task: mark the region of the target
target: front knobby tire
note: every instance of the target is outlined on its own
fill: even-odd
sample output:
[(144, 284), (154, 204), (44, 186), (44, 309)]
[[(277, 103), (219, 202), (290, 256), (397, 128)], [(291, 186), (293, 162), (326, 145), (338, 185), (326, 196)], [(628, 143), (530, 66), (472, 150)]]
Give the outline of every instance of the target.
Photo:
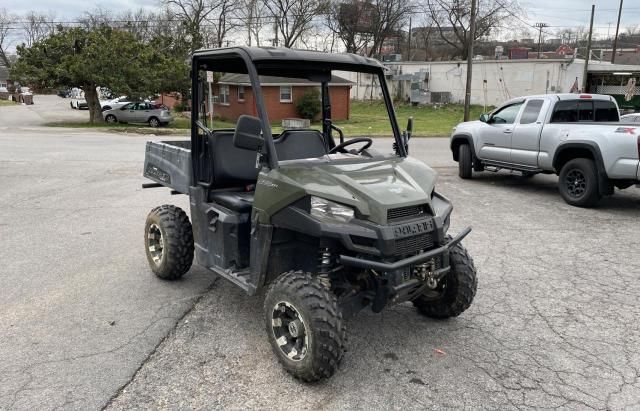
[(562, 197), (568, 204), (579, 207), (592, 207), (596, 205), (601, 198), (599, 187), (597, 170), (593, 160), (584, 158), (579, 158), (568, 161), (562, 168), (559, 175), (559, 190)]
[(307, 382), (312, 382), (331, 377), (336, 371), (343, 356), (346, 334), (341, 311), (336, 298), (320, 281), (309, 273), (297, 271), (281, 274), (272, 284), (266, 294), (264, 306), (266, 331), (273, 350), (284, 369), (295, 377)]
[(175, 280), (180, 278), (190, 269), (194, 255), (194, 247), (192, 227), (188, 217), (184, 211), (178, 207), (171, 205), (163, 205), (153, 209), (148, 215), (145, 226), (145, 247), (147, 259), (151, 269), (158, 277), (167, 280)]
[(472, 173), (473, 169), (472, 160), (471, 149), (468, 144), (461, 144), (458, 148), (459, 152), (458, 153), (459, 177), (463, 179), (468, 179), (472, 178)]
[[(477, 280), (476, 271), (473, 260), (464, 247), (459, 243), (451, 247), (449, 256), (451, 268), (449, 272), (439, 283), (437, 289), (426, 291), (415, 299), (413, 303), (420, 313), (428, 317), (439, 319), (444, 319), (458, 316), (469, 308), (472, 303), (476, 293), (477, 287)], [(451, 240), (450, 235), (447, 240)]]

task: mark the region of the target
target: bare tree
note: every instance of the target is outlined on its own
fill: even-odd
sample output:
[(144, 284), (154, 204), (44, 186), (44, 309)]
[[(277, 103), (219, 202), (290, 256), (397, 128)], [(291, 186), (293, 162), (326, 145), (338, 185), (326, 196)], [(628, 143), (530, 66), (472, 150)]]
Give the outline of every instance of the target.
[(9, 33), (10, 33), (12, 21), (16, 18), (8, 13), (6, 9), (2, 8), (4, 9), (0, 9), (0, 62), (7, 67), (11, 67), (11, 62), (7, 54), (7, 50), (10, 45)]
[(371, 56), (376, 53), (381, 54), (382, 48), (386, 40), (392, 37), (401, 37), (401, 27), (412, 11), (413, 9), (410, 0), (372, 0), (370, 4), (373, 9), (365, 15), (370, 19), (370, 32), (372, 41), (372, 45), (368, 49), (368, 55)]
[(55, 13), (49, 13), (49, 14), (30, 11), (23, 18), (24, 39), (25, 43), (28, 47), (54, 33), (55, 29)]
[(236, 13), (236, 17), (239, 21), (243, 21), (247, 36), (247, 45), (252, 46), (255, 39), (255, 45), (259, 47), (260, 45), (260, 37), (264, 24), (268, 9), (267, 9), (264, 1), (260, 0), (239, 0)]
[(640, 34), (640, 25), (638, 24), (631, 24), (626, 27), (625, 32), (626, 36), (635, 36)]
[(338, 0), (333, 2), (329, 5), (326, 20), (326, 26), (342, 41), (348, 53), (359, 53), (364, 50), (371, 39), (371, 32), (370, 27), (367, 27), (367, 19), (363, 19), (363, 15), (368, 9), (368, 3), (360, 0)]
[(207, 24), (208, 18), (217, 8), (217, 0), (164, 0), (165, 5), (173, 11), (176, 17), (180, 20), (185, 32), (189, 38), (190, 46), (190, 51), (196, 50), (205, 46), (205, 37), (203, 34)]
[(213, 46), (222, 47), (227, 36), (230, 32), (239, 26), (239, 23), (233, 18), (241, 4), (236, 0), (219, 0), (217, 6), (218, 6), (215, 12), (215, 15), (210, 18), (209, 21), (213, 29)]
[[(469, 44), (469, 31), (471, 0), (426, 0), (425, 11), (431, 17), (435, 24), (441, 39), (455, 50), (455, 57), (466, 57)], [(477, 7), (474, 41), (487, 36), (505, 25), (508, 19), (520, 13), (520, 9), (517, 0), (477, 0)]]
[(293, 47), (297, 40), (312, 28), (314, 18), (325, 13), (328, 7), (328, 0), (265, 0), (265, 5), (268, 10), (268, 14), (275, 23), (276, 36), (281, 34), (283, 46), (289, 48)]

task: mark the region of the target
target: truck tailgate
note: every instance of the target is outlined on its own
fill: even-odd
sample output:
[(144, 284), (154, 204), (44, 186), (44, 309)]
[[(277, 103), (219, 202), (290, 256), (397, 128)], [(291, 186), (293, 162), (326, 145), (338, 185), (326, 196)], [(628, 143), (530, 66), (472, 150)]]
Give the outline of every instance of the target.
[(146, 143), (145, 158), (143, 176), (181, 193), (187, 194), (192, 181), (192, 169), (191, 162), (190, 141), (150, 141)]

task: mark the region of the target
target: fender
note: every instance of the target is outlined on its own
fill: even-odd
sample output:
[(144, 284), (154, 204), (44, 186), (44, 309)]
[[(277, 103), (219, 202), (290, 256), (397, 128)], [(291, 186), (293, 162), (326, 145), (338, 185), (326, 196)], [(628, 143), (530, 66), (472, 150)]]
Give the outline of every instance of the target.
[(475, 146), (471, 134), (456, 134), (451, 138), (450, 149), (451, 149), (454, 161), (458, 161), (458, 153), (457, 148), (460, 144), (461, 141), (465, 141), (469, 145), (471, 149), (472, 161), (476, 159)]
[(594, 159), (598, 175), (599, 183), (599, 192), (604, 195), (612, 194), (612, 188), (610, 186), (609, 181), (604, 164), (602, 154), (600, 149), (596, 142), (585, 140), (572, 140), (559, 144), (555, 151), (552, 162), (552, 166), (557, 174), (559, 175), (560, 171), (557, 166), (559, 158), (563, 152), (573, 149), (580, 149), (589, 151)]

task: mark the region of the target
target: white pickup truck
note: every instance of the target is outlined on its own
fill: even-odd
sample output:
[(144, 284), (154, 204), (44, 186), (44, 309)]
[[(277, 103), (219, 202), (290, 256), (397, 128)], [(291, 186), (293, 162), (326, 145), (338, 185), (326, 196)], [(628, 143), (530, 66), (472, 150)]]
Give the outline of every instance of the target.
[(482, 115), (478, 121), (463, 122), (454, 128), (450, 142), (453, 158), (459, 165), (459, 176), (464, 179), (471, 178), (473, 171), (497, 171), (501, 169), (516, 170), (527, 176), (543, 173), (559, 175), (559, 191), (566, 202), (575, 206), (587, 207), (595, 205), (603, 195), (612, 195), (615, 187), (623, 190), (639, 182), (640, 123), (620, 123), (618, 106), (613, 98), (605, 95), (587, 94), (551, 94), (523, 97), (510, 100), (490, 113)]

